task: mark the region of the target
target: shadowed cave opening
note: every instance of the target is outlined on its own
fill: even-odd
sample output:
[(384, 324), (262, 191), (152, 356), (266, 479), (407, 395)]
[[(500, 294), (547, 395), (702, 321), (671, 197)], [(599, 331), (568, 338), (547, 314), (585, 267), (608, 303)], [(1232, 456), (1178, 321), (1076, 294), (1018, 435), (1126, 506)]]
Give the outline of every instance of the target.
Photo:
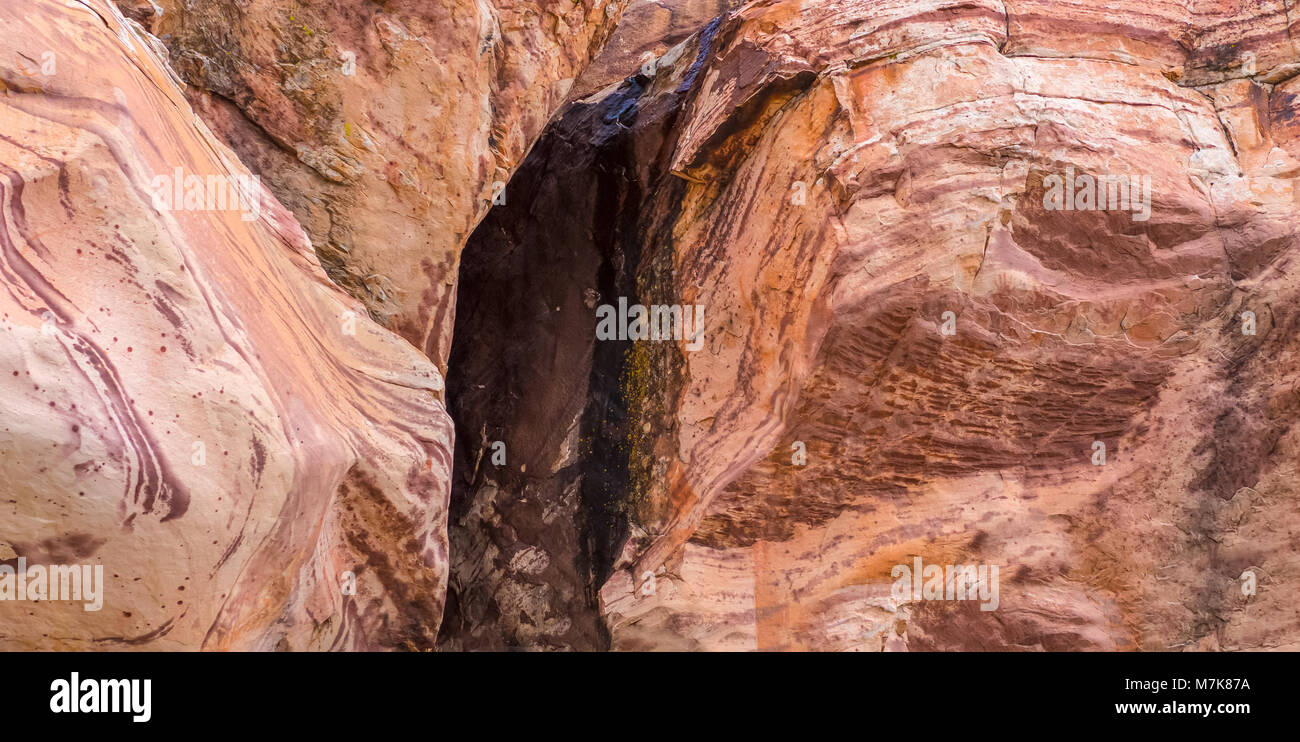
[(609, 638), (598, 616), (596, 591), (610, 573), (617, 550), (628, 531), (627, 393), (623, 381), (631, 341), (595, 342), (596, 305), (638, 295), (634, 273), (641, 258), (636, 219), (641, 194), (631, 171), (628, 126), (644, 86), (631, 77), (619, 91), (594, 104), (573, 104), (552, 123), (506, 188), (506, 204), (494, 206), (470, 238), (461, 256), (455, 326), (447, 383), (448, 408), (455, 422), (456, 438), (449, 524), (451, 572), (439, 644), (448, 649), (550, 648), (595, 650), (608, 648)]
[(598, 590), (615, 569), (624, 568), (626, 543), (654, 531), (662, 516), (664, 468), (677, 434), (673, 398), (681, 387), (682, 356), (674, 344), (595, 339), (599, 305), (677, 303), (673, 266), (673, 230), (688, 183), (667, 171), (676, 136), (675, 124), (720, 26), (721, 16), (707, 26), (683, 76), (659, 84), (639, 72), (602, 97), (571, 103), (553, 120), (505, 189), (505, 203), (494, 206), (471, 236), (461, 256), (454, 332), (446, 394), (456, 433), (449, 525), (450, 576), (439, 645), (444, 650), (609, 649), (611, 639), (599, 613)]

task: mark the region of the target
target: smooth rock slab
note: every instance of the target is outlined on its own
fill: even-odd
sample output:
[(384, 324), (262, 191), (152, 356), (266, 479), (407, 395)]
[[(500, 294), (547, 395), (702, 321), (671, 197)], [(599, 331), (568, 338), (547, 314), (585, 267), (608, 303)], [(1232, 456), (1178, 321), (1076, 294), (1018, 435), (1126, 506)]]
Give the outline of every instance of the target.
[(0, 6), (0, 242), (0, 558), (15, 561), (104, 565), (103, 610), (89, 613), (75, 602), (0, 602), (0, 649), (231, 649), (422, 648), (431, 646), (442, 612), (447, 560), (445, 525), (452, 434), (437, 368), (410, 344), (367, 320), (365, 309), (328, 281), (301, 227), (267, 190), (257, 187), (251, 208), (167, 210), (154, 204), (155, 176), (249, 174), (195, 115), (151, 46), (104, 0), (70, 3), (37, 0)]

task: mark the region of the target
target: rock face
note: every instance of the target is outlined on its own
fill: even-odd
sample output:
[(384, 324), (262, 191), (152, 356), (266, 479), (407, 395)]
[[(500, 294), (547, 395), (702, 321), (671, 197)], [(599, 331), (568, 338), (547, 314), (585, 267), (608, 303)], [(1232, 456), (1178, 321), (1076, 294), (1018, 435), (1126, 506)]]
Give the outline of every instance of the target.
[[(0, 563), (100, 563), (107, 578), (102, 612), (64, 601), (0, 602), (0, 648), (771, 650), (1132, 649), (1300, 649), (1300, 504), (1294, 484), (1300, 459), (1300, 282), (1293, 265), (1300, 239), (1300, 22), (1285, 1), (842, 0), (424, 1), (152, 0), (36, 1), (0, 11), (7, 58), (0, 58), (0, 332)], [(928, 566), (984, 569), (979, 599), (936, 599)], [(205, 200), (230, 175), (242, 188)]]
[(641, 88), (635, 81), (597, 103), (573, 106), (536, 147), (510, 186), (516, 199), (490, 213), (463, 254), (454, 344), (448, 393), (455, 407), (457, 444), (450, 527), (453, 558), (442, 644), (449, 649), (555, 648), (588, 650), (607, 648), (608, 639), (596, 609), (596, 592), (627, 526), (619, 505), (627, 488), (622, 399), (617, 371), (627, 344), (593, 342), (592, 310), (600, 297), (631, 290), (632, 272), (611, 267), (614, 262), (634, 268), (639, 244), (624, 231), (635, 230), (636, 177), (619, 113), (634, 105)]
[[(1297, 384), (1296, 280), (1288, 275), (1300, 225), (1294, 143), (1273, 132), (1296, 115), (1294, 34), (1281, 3), (1156, 4), (1146, 13), (1071, 7), (1079, 37), (1060, 33), (1062, 3), (752, 3), (725, 23), (676, 128), (666, 167), (690, 184), (670, 217), (672, 296), (707, 308), (706, 349), (666, 355), (681, 383), (657, 385), (672, 400), (649, 427), (675, 434), (644, 445), (672, 463), (646, 485), (652, 538), (601, 591), (615, 647), (806, 649), (948, 648), (1161, 649), (1199, 643), (1237, 647), (1296, 646), (1297, 614), (1285, 598), (1297, 587), (1295, 488)], [(933, 564), (981, 563), (1001, 566), (1001, 607), (984, 613), (972, 603), (897, 601), (890, 593), (892, 567), (918, 556)], [(1051, 210), (1050, 178), (1068, 173), (1150, 177), (1150, 208)], [(1270, 587), (1246, 603), (1237, 577), (1249, 567), (1269, 576)], [(652, 596), (636, 588), (662, 568)]]
[(471, 231), (494, 202), (508, 202), (506, 182), (618, 20), (624, 0), (457, 0), (453, 2), (347, 0), (317, 4), (283, 0), (156, 0), (160, 11), (149, 28), (166, 43), (177, 71), (192, 87), (189, 96), (199, 114), (300, 220), (331, 278), (365, 303), (373, 316), (426, 352), (444, 371), (451, 338), (458, 254)]
[[(474, 595), (450, 635), (535, 637), (536, 617), (557, 615), (537, 577), (510, 569), (521, 553), (566, 566), (568, 583), (600, 585), (598, 609), (614, 649), (1038, 649), (1296, 648), (1300, 617), (1287, 598), (1297, 587), (1297, 323), (1291, 263), (1300, 230), (1296, 121), (1297, 48), (1284, 3), (1158, 3), (1128, 8), (1053, 2), (863, 2), (752, 2), (666, 54), (654, 78), (636, 77), (608, 96), (579, 103), (537, 147), (539, 176), (516, 181), (528, 206), (494, 215), (467, 247), (458, 333), (493, 326), (506, 338), (530, 337), (530, 354), (510, 340), (488, 347), (493, 372), (454, 351), (450, 403), (462, 429), (460, 460), (479, 461), (451, 523), (478, 547), (453, 554), (452, 592)], [(570, 319), (581, 295), (596, 303), (702, 306), (703, 343), (597, 340), (595, 311), (578, 334)], [(896, 565), (996, 565), (1000, 575), (998, 608), (896, 594)], [(578, 492), (577, 555), (561, 553), (543, 514), (568, 504)], [(485, 462), (496, 439), (515, 457), (495, 471)], [(1244, 572), (1259, 582), (1256, 595), (1243, 594)], [(496, 388), (519, 401), (486, 402)]]
[(409, 344), (366, 318), (364, 307), (329, 282), (299, 224), (193, 113), (145, 36), (102, 1), (34, 0), (0, 5), (0, 214), (0, 555), (3, 565), (93, 564), (103, 566), (102, 609), (52, 600), (0, 603), (0, 649), (353, 649), (430, 647), (442, 613), (447, 558), (445, 527), (452, 433), (438, 368)]
[(640, 70), (644, 65), (647, 74), (652, 74), (656, 60), (670, 49), (688, 38), (719, 16), (743, 4), (738, 0), (632, 0), (627, 6), (617, 27), (600, 53), (582, 73), (570, 94), (571, 101), (586, 98)]

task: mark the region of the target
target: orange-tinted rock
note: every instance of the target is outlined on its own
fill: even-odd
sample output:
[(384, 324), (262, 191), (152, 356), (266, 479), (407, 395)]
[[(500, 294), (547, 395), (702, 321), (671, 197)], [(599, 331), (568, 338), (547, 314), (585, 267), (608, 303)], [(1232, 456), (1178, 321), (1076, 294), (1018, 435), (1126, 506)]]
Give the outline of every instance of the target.
[[(633, 541), (600, 595), (615, 649), (1133, 648), (1295, 646), (1300, 619), (1285, 597), (1297, 586), (1295, 456), (1297, 285), (1289, 269), (1300, 231), (1290, 93), (1296, 59), (1278, 4), (1202, 3), (1190, 18), (1180, 4), (1144, 4), (1142, 12), (1068, 2), (752, 3), (724, 22), (667, 141), (664, 160), (685, 191), (643, 206), (646, 223), (662, 222), (641, 275), (669, 265), (660, 301), (704, 306), (707, 328), (703, 350), (647, 343), (649, 388), (627, 427), (637, 437), (633, 496), (647, 537)], [(1001, 603), (983, 613), (969, 603), (898, 601), (890, 592), (893, 568), (920, 556), (929, 564), (1000, 565)], [(1150, 207), (1051, 210), (1052, 175), (1150, 177)], [(1231, 27), (1258, 29), (1240, 42), (1258, 65), (1252, 80), (1225, 74), (1213, 45)], [(1246, 567), (1268, 575), (1270, 584), (1247, 600), (1238, 588)], [(642, 106), (679, 82), (654, 83)], [(1242, 333), (1244, 311), (1258, 318), (1255, 334)]]
[[(85, 611), (81, 602), (0, 601), (0, 649), (337, 649), (430, 647), (442, 612), (447, 560), (445, 525), (452, 434), (438, 368), (408, 343), (366, 318), (364, 308), (329, 281), (295, 218), (256, 182), (244, 196), (218, 189), (248, 172), (192, 111), (151, 45), (104, 0), (0, 4), (0, 130), (0, 461), (0, 561), (7, 565), (92, 564), (105, 568), (101, 611)], [(178, 203), (167, 203), (177, 171), (186, 192)]]
[(570, 94), (570, 100), (585, 98), (642, 70), (652, 71), (657, 59), (673, 47), (690, 37), (717, 17), (742, 4), (739, 0), (633, 0), (628, 5), (607, 44), (579, 78)]
[[(111, 576), (101, 614), (64, 603), (7, 604), (2, 641), (13, 647), (589, 649), (956, 650), (1300, 648), (1300, 523), (1293, 475), (1300, 448), (1300, 320), (1294, 262), (1300, 231), (1297, 28), (1284, 0), (1113, 3), (1031, 0), (756, 0), (713, 20), (726, 3), (691, 0), (634, 3), (609, 52), (576, 84), (626, 2), (344, 3), (305, 9), (285, 0), (120, 3), (132, 19), (47, 0), (5, 14), (0, 199), (4, 402), (0, 560), (101, 562)], [(182, 174), (262, 174), (253, 220), (229, 211), (164, 209), (152, 202), (152, 180), (179, 166)], [(614, 304), (701, 308), (701, 344), (598, 335), (597, 314)], [(900, 594), (898, 570), (920, 564), (998, 569), (991, 603)], [(141, 27), (160, 35), (190, 89), (183, 98)], [(450, 351), (449, 406), (460, 428), (454, 464), (439, 371)], [(494, 187), (518, 170), (505, 199), (481, 224)], [(537, 146), (531, 145), (563, 100), (574, 100)], [(358, 316), (367, 310), (424, 352)]]
[[(493, 214), (467, 248), (451, 394), (467, 476), (456, 483), (452, 588), (455, 622), (444, 629), (445, 646), (584, 646), (558, 618), (579, 587), (604, 581), (599, 604), (614, 649), (1136, 649), (1294, 646), (1300, 621), (1287, 599), (1297, 580), (1293, 415), (1298, 402), (1293, 281), (1285, 276), (1297, 241), (1294, 54), (1264, 30), (1243, 41), (1240, 70), (1211, 47), (1227, 28), (1276, 26), (1278, 6), (1146, 5), (1141, 12), (1063, 3), (752, 3), (665, 54), (656, 71), (575, 105), (540, 144), (514, 187), (526, 200)], [(572, 310), (622, 298), (630, 303), (702, 305), (707, 326), (705, 344), (608, 341), (575, 330)], [(928, 564), (998, 567), (997, 608), (895, 595), (895, 570), (920, 558)], [(1138, 198), (1057, 210), (1051, 183), (1064, 176), (1136, 176)], [(510, 465), (489, 464), (493, 440), (508, 444)], [(544, 577), (515, 565), (546, 554)], [(1256, 596), (1241, 593), (1244, 572), (1261, 581)]]
[(179, 74), (193, 86), (189, 94), (198, 112), (299, 219), (331, 276), (386, 323), (444, 367), (450, 343), (458, 254), (469, 234), (496, 199), (509, 201), (504, 185), (618, 20), (623, 0), (460, 0), (450, 3), (411, 0), (302, 3), (291, 0), (159, 0), (164, 12), (151, 27), (166, 43)]

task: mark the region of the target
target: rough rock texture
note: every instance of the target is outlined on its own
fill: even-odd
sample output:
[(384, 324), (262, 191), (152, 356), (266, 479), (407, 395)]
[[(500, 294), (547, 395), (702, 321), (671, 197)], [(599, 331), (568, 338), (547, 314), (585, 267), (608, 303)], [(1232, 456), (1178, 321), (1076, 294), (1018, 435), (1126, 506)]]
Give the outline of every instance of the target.
[(195, 115), (148, 40), (103, 0), (33, 0), (0, 7), (0, 249), (0, 561), (103, 565), (106, 581), (102, 611), (86, 612), (80, 602), (0, 602), (0, 649), (340, 649), (432, 647), (442, 610), (447, 560), (445, 526), (452, 431), (437, 367), (405, 341), (367, 319), (364, 308), (329, 281), (298, 222), (266, 189), (255, 189), (256, 211), (158, 208), (152, 178), (180, 170), (189, 177), (248, 173)]
[(624, 11), (617, 27), (600, 53), (580, 76), (569, 95), (571, 100), (585, 98), (640, 71), (644, 65), (652, 75), (655, 61), (670, 49), (688, 38), (720, 15), (743, 4), (740, 0), (632, 0)]
[[(110, 578), (103, 612), (64, 602), (0, 603), (0, 648), (233, 648), (934, 650), (957, 649), (1300, 649), (1300, 509), (1295, 482), (1300, 451), (1300, 282), (1293, 265), (1300, 233), (1300, 17), (1286, 0), (795, 0), (517, 1), (118, 0), (129, 21), (102, 0), (36, 0), (0, 10), (0, 285), (0, 483), (0, 561), (103, 563)], [(913, 562), (999, 566), (999, 606), (898, 597), (891, 569)], [(704, 342), (597, 339), (596, 308), (618, 302), (703, 306)], [(179, 167), (184, 175), (260, 173), (255, 219), (229, 210), (159, 208), (151, 183)], [(1054, 178), (1070, 174), (1150, 178), (1150, 208), (1050, 209)], [(631, 22), (578, 83), (626, 5)], [(504, 203), (488, 210), (495, 183), (510, 179)], [(1257, 595), (1241, 593), (1243, 572), (1258, 577)], [(182, 94), (161, 55), (193, 86)], [(662, 54), (646, 75), (644, 51)]]
[(425, 351), (444, 371), (451, 338), (459, 250), (494, 198), (510, 200), (502, 188), (618, 20), (624, 0), (458, 0), (454, 2), (349, 0), (315, 3), (281, 0), (156, 0), (162, 11), (149, 26), (166, 44), (178, 73), (193, 86), (189, 96), (198, 112), (300, 220), (331, 277), (366, 304), (373, 316)]
[[(490, 212), (464, 252), (460, 281), (467, 289), (459, 297), (448, 394), (458, 432), (449, 534), (454, 554), (442, 643), (447, 648), (501, 649), (506, 647), (600, 649), (609, 646), (596, 608), (596, 589), (608, 573), (609, 555), (625, 529), (617, 505), (627, 481), (612, 453), (620, 449), (618, 378), (607, 371), (622, 358), (623, 344), (594, 344), (590, 319), (596, 299), (628, 287), (628, 274), (611, 269), (607, 253), (627, 240), (620, 230), (636, 226), (626, 207), (640, 198), (633, 188), (635, 175), (623, 166), (633, 156), (619, 146), (626, 131), (617, 114), (634, 103), (640, 87), (633, 82), (597, 104), (573, 106), (537, 146), (511, 184), (515, 200)], [(635, 266), (635, 257), (620, 261)]]
[[(1150, 3), (1128, 12), (1108, 4), (988, 2), (752, 3), (726, 22), (677, 127), (668, 166), (691, 184), (670, 219), (673, 293), (709, 309), (707, 350), (679, 355), (681, 383), (657, 385), (672, 400), (650, 427), (674, 431), (674, 442), (645, 444), (671, 463), (646, 483), (652, 539), (601, 592), (615, 647), (752, 648), (1124, 648), (1297, 646), (1297, 508), (1294, 472), (1298, 445), (1297, 282), (1288, 271), (1300, 231), (1294, 143), (1273, 134), (1298, 108), (1281, 79), (1296, 72), (1297, 52), (1284, 3)], [(1001, 608), (981, 613), (970, 603), (893, 604), (890, 569), (915, 554), (929, 562), (1001, 564)], [(1116, 211), (1047, 211), (1043, 178), (1068, 166), (1077, 172), (1151, 175), (1154, 187), (1149, 221)], [(1236, 580), (1245, 567), (1258, 567), (1267, 586), (1247, 603)], [(639, 593), (639, 575), (667, 566), (652, 596)], [(1109, 448), (1106, 465), (1093, 466), (1091, 445), (1099, 439)], [(1241, 333), (1243, 311), (1259, 315), (1257, 335)], [(791, 465), (794, 442), (807, 445), (807, 466)], [(956, 314), (955, 336), (941, 333), (944, 311)], [(791, 203), (795, 182), (806, 184), (806, 205)], [(1253, 50), (1253, 79), (1234, 60)]]
[[(1300, 231), (1296, 22), (1284, 3), (883, 2), (752, 2), (665, 55), (653, 80), (639, 77), (567, 114), (537, 149), (543, 175), (519, 183), (529, 203), (471, 239), (462, 276), (462, 326), (532, 339), (532, 362), (506, 341), (482, 349), (498, 362), (487, 383), (470, 360), (449, 386), (454, 416), (469, 409), (458, 458), (481, 462), (455, 497), (472, 554), (454, 553), (452, 585), (475, 595), (451, 635), (537, 637), (492, 612), (506, 604), (537, 617), (555, 615), (551, 595), (504, 602), (533, 579), (510, 571), (516, 554), (543, 552), (572, 585), (604, 581), (598, 606), (614, 649), (1120, 649), (1297, 648), (1300, 510), (1295, 494), (1300, 376), (1292, 262)], [(574, 332), (568, 315), (579, 297), (705, 306), (706, 345), (693, 353), (681, 343), (598, 341)], [(896, 601), (890, 569), (920, 556), (929, 564), (998, 564), (1000, 608), (982, 613), (975, 602)], [(1045, 209), (1046, 179), (1069, 172), (1151, 176), (1151, 215), (1143, 222), (1129, 211)], [(536, 514), (568, 502), (579, 491), (574, 555), (542, 530)], [(514, 459), (496, 471), (483, 458), (490, 440), (505, 440)], [(601, 149), (570, 168), (554, 164), (557, 152)], [(1243, 597), (1238, 577), (1249, 567), (1261, 582), (1257, 596)], [(522, 397), (489, 405), (483, 383)], [(626, 530), (622, 548), (592, 545)], [(1243, 312), (1257, 315), (1255, 335), (1243, 333)], [(507, 310), (483, 296), (521, 298)], [(1094, 465), (1096, 441), (1106, 445), (1105, 464)]]

